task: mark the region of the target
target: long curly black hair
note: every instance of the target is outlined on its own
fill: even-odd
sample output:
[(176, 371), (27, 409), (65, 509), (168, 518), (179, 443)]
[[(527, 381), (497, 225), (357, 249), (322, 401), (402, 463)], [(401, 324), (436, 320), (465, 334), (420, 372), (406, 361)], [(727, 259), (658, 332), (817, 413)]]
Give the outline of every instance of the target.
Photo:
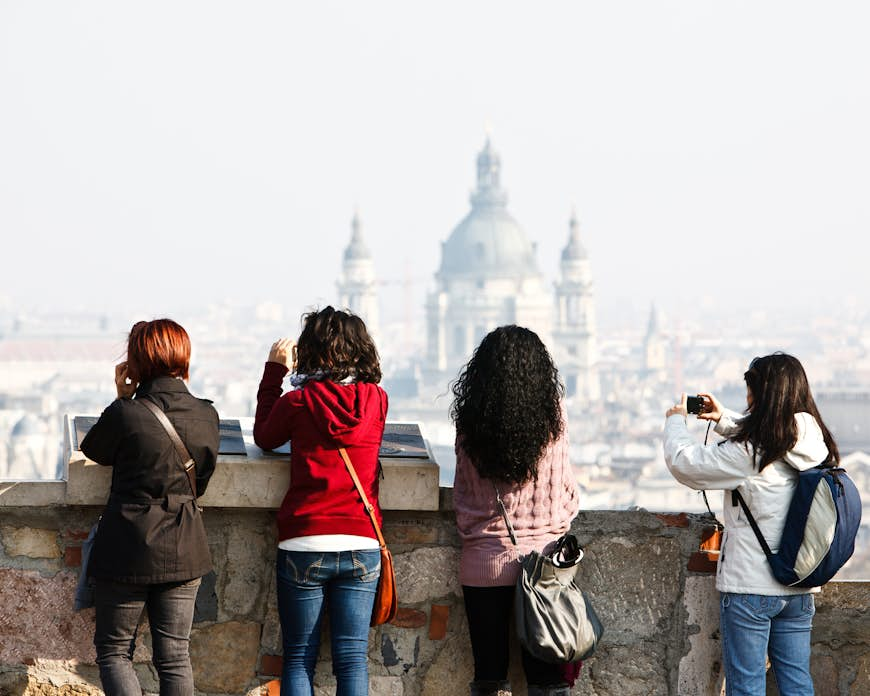
[(508, 324), (493, 330), (482, 341), (452, 387), (454, 398), (450, 412), (463, 448), (470, 458), (482, 478), (520, 484), (537, 478), (537, 465), (546, 447), (560, 435), (564, 427), (560, 403), (564, 390), (551, 356), (537, 334), (526, 328)]

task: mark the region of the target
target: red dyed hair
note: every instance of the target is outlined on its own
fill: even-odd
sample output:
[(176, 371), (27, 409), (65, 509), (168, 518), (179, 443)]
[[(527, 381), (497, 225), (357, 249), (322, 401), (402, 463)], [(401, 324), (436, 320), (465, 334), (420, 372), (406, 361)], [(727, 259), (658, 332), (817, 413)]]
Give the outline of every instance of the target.
[(133, 325), (129, 334), (127, 353), (128, 369), (134, 381), (145, 382), (161, 376), (170, 376), (188, 379), (191, 348), (189, 337), (184, 328), (172, 320), (164, 318), (150, 321), (140, 321)]

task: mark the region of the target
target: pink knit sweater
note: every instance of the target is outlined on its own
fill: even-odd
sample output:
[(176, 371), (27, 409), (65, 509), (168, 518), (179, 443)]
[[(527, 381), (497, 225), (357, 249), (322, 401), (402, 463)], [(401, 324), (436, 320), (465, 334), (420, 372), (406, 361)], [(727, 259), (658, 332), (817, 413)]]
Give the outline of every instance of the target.
[(567, 531), (579, 510), (579, 490), (569, 462), (567, 433), (563, 433), (559, 439), (548, 446), (538, 464), (538, 478), (521, 485), (498, 482), (498, 489), (516, 533), (518, 548), (513, 546), (504, 521), (498, 509), (492, 480), (482, 479), (457, 439), (455, 447), (456, 465), (454, 484), (454, 507), (462, 548), (460, 563), (460, 584), (481, 587), (514, 585), (519, 573), (518, 556), (532, 550), (540, 551)]

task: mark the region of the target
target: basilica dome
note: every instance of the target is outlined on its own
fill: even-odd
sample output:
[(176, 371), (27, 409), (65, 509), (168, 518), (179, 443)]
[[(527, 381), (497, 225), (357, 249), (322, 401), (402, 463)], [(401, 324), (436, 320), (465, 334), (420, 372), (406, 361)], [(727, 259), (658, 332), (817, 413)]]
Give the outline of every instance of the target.
[(471, 197), (472, 209), (453, 231), (442, 247), (442, 261), (438, 276), (443, 279), (454, 276), (486, 278), (519, 277), (538, 274), (535, 249), (520, 226), (507, 211), (507, 195), (500, 185), (500, 159), (488, 139), (477, 159), (477, 188)]

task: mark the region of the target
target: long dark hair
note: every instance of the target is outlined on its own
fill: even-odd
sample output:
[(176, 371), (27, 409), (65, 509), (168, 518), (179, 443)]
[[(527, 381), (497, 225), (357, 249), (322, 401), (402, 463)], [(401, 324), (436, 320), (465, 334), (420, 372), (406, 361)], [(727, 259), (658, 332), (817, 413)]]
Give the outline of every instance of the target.
[(755, 451), (756, 464), (760, 470), (772, 462), (782, 458), (797, 442), (799, 434), (795, 414), (805, 412), (813, 416), (820, 428), (829, 454), (827, 462), (839, 464), (839, 452), (833, 437), (823, 421), (813, 398), (804, 369), (798, 359), (785, 353), (776, 353), (753, 359), (743, 376), (752, 398), (752, 404), (732, 440), (752, 444)]
[(329, 307), (303, 315), (303, 328), (297, 344), (297, 372), (301, 374), (312, 374), (319, 371), (324, 372), (329, 379), (338, 382), (352, 376), (357, 382), (379, 383), (382, 376), (376, 347), (362, 319), (356, 315)]
[(551, 357), (538, 336), (531, 330), (513, 325), (498, 327), (484, 338), (452, 387), (454, 398), (450, 413), (463, 447), (482, 478), (521, 484), (537, 477), (537, 464), (548, 444), (560, 435), (564, 427), (560, 404), (564, 390)]

